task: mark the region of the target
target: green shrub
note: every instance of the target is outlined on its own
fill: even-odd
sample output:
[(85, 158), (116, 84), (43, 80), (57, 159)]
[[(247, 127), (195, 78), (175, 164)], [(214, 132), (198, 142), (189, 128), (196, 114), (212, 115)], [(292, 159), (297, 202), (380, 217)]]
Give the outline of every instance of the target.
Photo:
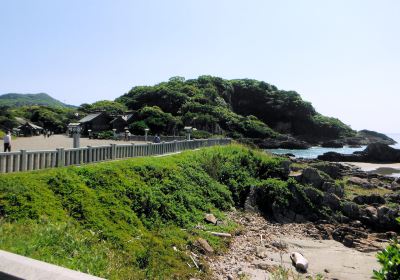
[(100, 132), (97, 134), (97, 138), (100, 139), (113, 139), (114, 137), (114, 132), (112, 131), (102, 131), (104, 132)]

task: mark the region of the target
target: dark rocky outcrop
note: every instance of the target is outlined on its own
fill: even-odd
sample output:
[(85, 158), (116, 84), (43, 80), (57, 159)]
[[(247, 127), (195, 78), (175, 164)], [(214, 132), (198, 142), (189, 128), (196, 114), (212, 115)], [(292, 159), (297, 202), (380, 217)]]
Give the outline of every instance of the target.
[(329, 140), (331, 141), (326, 141), (321, 143), (321, 147), (334, 148), (342, 148), (344, 146), (343, 142), (336, 140)]
[(379, 143), (374, 143), (367, 146), (367, 148), (363, 151), (354, 153), (349, 155), (341, 154), (334, 152), (329, 152), (317, 157), (318, 159), (327, 161), (342, 162), (362, 162), (385, 163), (389, 163), (400, 162), (400, 150), (391, 147), (385, 144)]
[(288, 136), (280, 136), (282, 137), (275, 138), (271, 138), (261, 139), (257, 141), (254, 141), (257, 146), (263, 149), (274, 149), (278, 148), (287, 149), (307, 149), (311, 147), (312, 146), (308, 143), (304, 141)]

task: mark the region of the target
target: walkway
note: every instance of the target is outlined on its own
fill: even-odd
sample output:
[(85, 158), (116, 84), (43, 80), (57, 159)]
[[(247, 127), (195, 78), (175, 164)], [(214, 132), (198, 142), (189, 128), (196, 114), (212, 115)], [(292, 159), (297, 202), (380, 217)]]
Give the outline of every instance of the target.
[[(23, 137), (19, 137), (12, 142), (12, 151), (18, 151), (23, 149), (28, 151), (39, 150), (54, 150), (57, 148), (73, 148), (73, 139), (68, 137), (64, 135), (54, 135), (48, 138), (44, 138), (43, 136)], [(145, 142), (131, 141), (127, 142), (123, 141), (105, 140), (82, 138), (81, 137), (80, 144), (81, 147), (92, 146), (99, 146), (113, 144), (118, 144), (139, 143), (143, 144)], [(3, 152), (2, 148), (3, 144), (3, 141), (1, 141), (1, 152)]]

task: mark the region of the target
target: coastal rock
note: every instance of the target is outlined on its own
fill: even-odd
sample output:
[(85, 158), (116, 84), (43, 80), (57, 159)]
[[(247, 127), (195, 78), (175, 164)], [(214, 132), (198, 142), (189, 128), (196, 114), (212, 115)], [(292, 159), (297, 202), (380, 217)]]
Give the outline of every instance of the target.
[(323, 204), (327, 206), (333, 210), (339, 210), (340, 208), (340, 198), (334, 194), (332, 193), (325, 193), (323, 199)]
[(385, 144), (379, 143), (373, 143), (369, 144), (365, 150), (360, 152), (355, 152), (350, 155), (341, 154), (334, 152), (329, 152), (322, 155), (318, 156), (318, 159), (328, 161), (335, 161), (352, 162), (350, 161), (359, 162), (387, 163), (400, 162), (400, 150), (395, 149)]
[(309, 184), (317, 188), (320, 188), (323, 184), (325, 181), (325, 180), (318, 171), (317, 169), (309, 167), (309, 168), (304, 169), (302, 173), (301, 182), (304, 184)]
[(351, 177), (346, 181), (350, 184), (352, 184), (360, 186), (367, 189), (373, 188), (373, 185), (366, 179), (361, 178), (357, 177)]
[(321, 147), (332, 148), (343, 148), (344, 144), (341, 142), (337, 140), (329, 140), (331, 141), (326, 141), (322, 143), (321, 142)]
[(376, 194), (371, 194), (373, 195), (360, 195), (353, 198), (353, 201), (358, 204), (360, 205), (367, 204), (376, 204), (381, 205), (386, 203), (385, 199), (383, 197)]
[(256, 144), (263, 149), (275, 149), (279, 148), (286, 149), (307, 149), (311, 147), (312, 146), (308, 143), (304, 141), (288, 136), (282, 136), (279, 138), (272, 138), (264, 139)]
[(341, 198), (342, 197), (344, 196), (344, 188), (341, 186), (332, 182), (324, 182), (321, 188), (321, 190), (326, 191), (324, 192), (332, 193), (336, 195)]
[(398, 228), (398, 225), (396, 219), (398, 215), (398, 211), (391, 209), (385, 206), (379, 206), (377, 210), (377, 214), (380, 226), (386, 229), (394, 229)]
[(323, 200), (323, 196), (321, 193), (321, 192), (314, 188), (310, 187), (306, 188), (304, 188), (304, 190), (305, 194), (310, 201), (315, 205), (319, 205), (321, 204)]
[(348, 217), (352, 219), (358, 219), (358, 218), (360, 215), (360, 210), (357, 204), (353, 202), (349, 202), (347, 201), (343, 203), (342, 208), (342, 213)]
[(311, 166), (327, 174), (332, 178), (334, 179), (338, 179), (342, 177), (342, 171), (344, 170), (344, 166), (340, 164), (336, 163), (326, 162), (320, 162), (312, 164), (311, 165)]

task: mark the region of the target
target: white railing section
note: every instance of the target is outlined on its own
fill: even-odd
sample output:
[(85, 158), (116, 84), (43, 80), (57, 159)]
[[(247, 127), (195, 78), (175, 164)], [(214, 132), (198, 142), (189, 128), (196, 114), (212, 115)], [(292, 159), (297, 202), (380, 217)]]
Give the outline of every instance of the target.
[(119, 159), (148, 156), (161, 155), (179, 152), (185, 150), (189, 150), (218, 145), (227, 145), (231, 143), (231, 139), (227, 138), (216, 138), (214, 139), (204, 139), (164, 142), (160, 143), (128, 144), (114, 144), (103, 146), (90, 146), (79, 148), (73, 148), (67, 149), (61, 148), (54, 150), (30, 151), (23, 150), (5, 153), (0, 153), (0, 173), (20, 172), (75, 165)]

